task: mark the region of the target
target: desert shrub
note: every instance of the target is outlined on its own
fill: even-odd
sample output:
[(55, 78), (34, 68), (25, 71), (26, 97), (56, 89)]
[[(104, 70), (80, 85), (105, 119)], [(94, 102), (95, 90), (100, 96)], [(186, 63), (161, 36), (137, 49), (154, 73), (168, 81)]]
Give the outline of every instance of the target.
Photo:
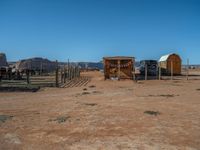
[(160, 115), (160, 112), (156, 111), (146, 111), (143, 113), (150, 115), (154, 115), (155, 116)]

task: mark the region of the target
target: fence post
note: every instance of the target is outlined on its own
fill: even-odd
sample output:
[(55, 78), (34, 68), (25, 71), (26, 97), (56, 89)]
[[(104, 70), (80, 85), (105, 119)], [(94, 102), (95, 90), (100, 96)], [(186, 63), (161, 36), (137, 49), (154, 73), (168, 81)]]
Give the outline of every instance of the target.
[(118, 60), (118, 80), (120, 80), (120, 60)]
[(171, 61), (171, 80), (173, 80), (173, 61)]
[(72, 78), (72, 68), (70, 64), (70, 70), (69, 68), (70, 74), (70, 81)]
[(42, 75), (43, 65), (41, 61), (40, 70), (40, 75)]
[(66, 83), (66, 66), (64, 64), (64, 83)]
[(63, 75), (64, 71), (62, 67), (60, 70), (61, 78), (61, 82), (63, 85), (64, 81), (64, 73)]
[(69, 60), (68, 58), (67, 70), (67, 79), (69, 80), (70, 75), (69, 74)]
[(73, 78), (75, 78), (75, 67), (73, 67)]
[(133, 81), (135, 81), (135, 70), (134, 68), (132, 72), (133, 76)]
[(76, 68), (76, 77), (78, 77), (78, 65)]
[(80, 68), (78, 66), (78, 77), (80, 77)]
[(159, 63), (159, 80), (161, 80), (161, 63)]
[(58, 70), (59, 72), (58, 67), (58, 61), (56, 59), (56, 76), (55, 74), (56, 87), (59, 87), (58, 78)]
[(78, 65), (76, 70), (77, 78), (78, 76)]
[(30, 78), (29, 69), (26, 70), (27, 83), (28, 84), (30, 84)]
[(76, 79), (77, 76), (77, 66), (75, 66), (74, 75)]
[(189, 59), (187, 59), (187, 80), (189, 80)]
[(0, 71), (0, 85), (1, 83), (2, 77), (1, 68)]
[(73, 66), (71, 66), (71, 81), (73, 78)]
[(148, 70), (146, 62), (145, 64), (145, 80), (147, 80), (147, 75), (148, 71), (147, 73)]
[(74, 77), (74, 67), (72, 65), (72, 80)]

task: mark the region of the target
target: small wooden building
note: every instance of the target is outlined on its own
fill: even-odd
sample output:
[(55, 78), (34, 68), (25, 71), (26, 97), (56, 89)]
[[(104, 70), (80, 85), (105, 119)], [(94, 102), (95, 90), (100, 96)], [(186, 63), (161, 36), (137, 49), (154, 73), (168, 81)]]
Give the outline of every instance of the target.
[(103, 58), (104, 68), (104, 72), (105, 80), (114, 78), (119, 80), (122, 79), (133, 79), (133, 74), (135, 59), (134, 57), (117, 56), (115, 57), (105, 57)]
[(182, 62), (181, 57), (177, 54), (167, 54), (169, 55), (162, 56), (159, 61), (159, 64), (158, 64), (161, 68), (162, 74), (167, 74), (180, 75), (181, 73)]

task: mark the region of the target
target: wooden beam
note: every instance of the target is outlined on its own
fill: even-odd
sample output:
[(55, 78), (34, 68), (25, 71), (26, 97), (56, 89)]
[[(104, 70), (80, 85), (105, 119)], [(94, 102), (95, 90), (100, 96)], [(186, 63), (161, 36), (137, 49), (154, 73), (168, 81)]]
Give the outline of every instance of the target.
[(173, 61), (171, 61), (171, 80), (173, 80)]
[(145, 64), (145, 80), (147, 80), (148, 68), (146, 67), (148, 67), (146, 63)]
[(120, 60), (118, 60), (118, 80), (120, 80)]
[(187, 59), (187, 80), (189, 80), (189, 59)]

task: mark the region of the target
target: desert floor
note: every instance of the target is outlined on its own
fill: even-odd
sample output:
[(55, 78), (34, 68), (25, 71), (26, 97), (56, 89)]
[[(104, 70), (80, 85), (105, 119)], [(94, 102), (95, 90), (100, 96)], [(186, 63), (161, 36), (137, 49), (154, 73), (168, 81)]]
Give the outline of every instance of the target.
[[(36, 93), (26, 92), (0, 92), (0, 115), (13, 116), (0, 123), (0, 150), (70, 150), (125, 150), (127, 149), (134, 150), (200, 150), (200, 80), (188, 80), (184, 79), (180, 80), (164, 80), (160, 81), (156, 80), (140, 81), (136, 83), (130, 80), (118, 81), (104, 80), (103, 75), (99, 72), (89, 72), (84, 74), (92, 77), (91, 82), (86, 87), (64, 88), (45, 88)], [(148, 113), (144, 112), (151, 111)]]

